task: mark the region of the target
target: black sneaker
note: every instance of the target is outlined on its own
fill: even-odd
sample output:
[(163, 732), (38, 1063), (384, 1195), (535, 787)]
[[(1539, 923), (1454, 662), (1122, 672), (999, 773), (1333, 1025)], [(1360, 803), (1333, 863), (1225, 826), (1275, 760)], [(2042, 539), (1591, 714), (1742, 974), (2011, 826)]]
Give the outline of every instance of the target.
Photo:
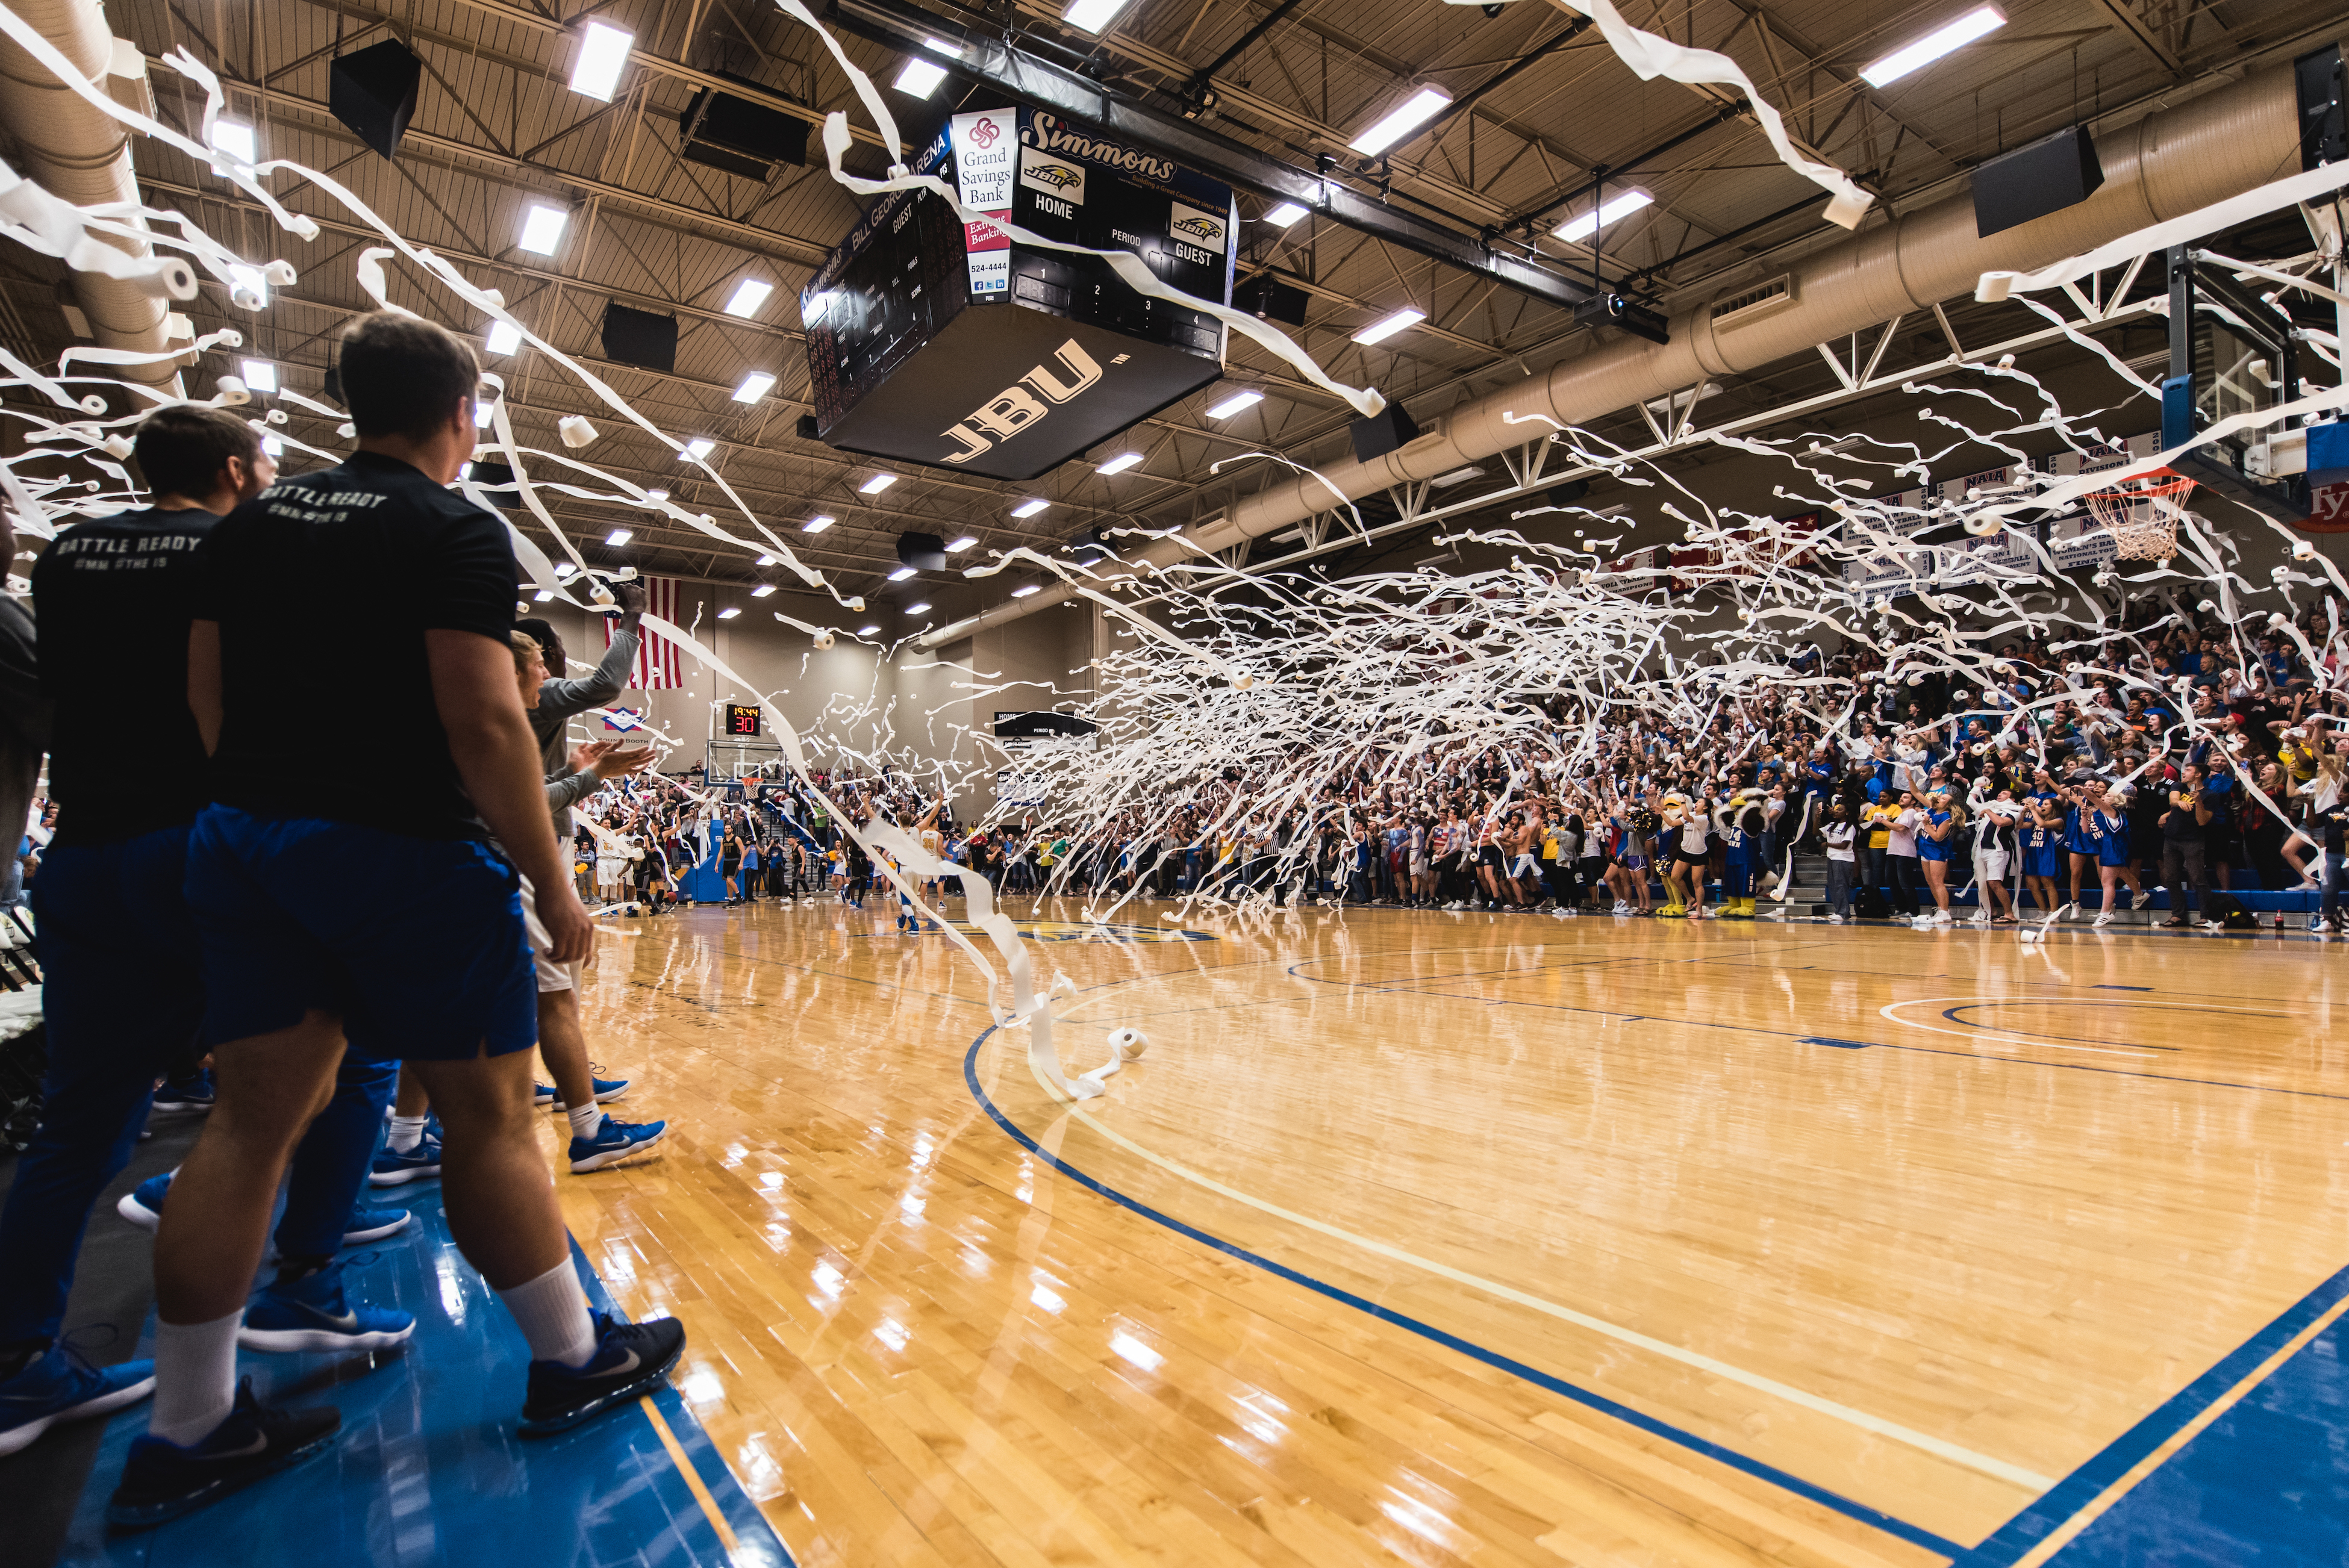
[(182, 1515), (321, 1451), (337, 1438), (342, 1418), (332, 1406), (295, 1410), (263, 1407), (254, 1394), (250, 1377), (241, 1381), (231, 1415), (202, 1442), (184, 1448), (148, 1434), (133, 1439), (121, 1479), (108, 1505), (109, 1523), (122, 1529), (147, 1529)]
[(199, 1068), (184, 1076), (169, 1079), (155, 1092), (150, 1108), (160, 1111), (182, 1110), (208, 1110), (212, 1108), (216, 1098), (212, 1071), (208, 1068)]
[(686, 1338), (684, 1325), (670, 1317), (636, 1324), (619, 1323), (602, 1312), (593, 1315), (599, 1342), (595, 1354), (585, 1367), (573, 1368), (554, 1361), (533, 1360), (530, 1365), (525, 1401), (520, 1430), (523, 1435), (546, 1435), (564, 1430), (637, 1395), (657, 1383), (681, 1353)]

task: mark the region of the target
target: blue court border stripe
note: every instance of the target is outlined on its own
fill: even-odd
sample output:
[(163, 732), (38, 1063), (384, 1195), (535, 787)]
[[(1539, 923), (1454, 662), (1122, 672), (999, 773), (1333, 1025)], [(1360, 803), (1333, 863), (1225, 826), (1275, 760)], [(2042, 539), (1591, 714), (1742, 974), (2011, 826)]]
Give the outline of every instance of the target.
[(1064, 1176), (1115, 1203), (1190, 1240), (1417, 1336), (1902, 1540), (1954, 1559), (1965, 1556), (1968, 1549), (1930, 1532), (1507, 1357), (1245, 1249), (1159, 1212), (1066, 1163), (1014, 1124), (986, 1093), (976, 1075), (977, 1054), (998, 1030), (992, 1026), (975, 1039), (965, 1057), (964, 1077), (974, 1101), (1013, 1140)]
[[(736, 1568), (796, 1568), (795, 1561), (773, 1527), (747, 1493), (707, 1431), (669, 1377), (664, 1377), (648, 1394), (697, 1476), (733, 1532), (736, 1545), (730, 1558)], [(621, 1321), (629, 1321), (574, 1235), (570, 1241), (572, 1258), (591, 1306)], [(634, 1419), (634, 1410), (615, 1410), (609, 1419)]]
[(1971, 1552), (1960, 1557), (1951, 1568), (2009, 1568), (2265, 1360), (2349, 1293), (2349, 1267), (2344, 1267), (2309, 1293), (2268, 1325), (2014, 1517)]

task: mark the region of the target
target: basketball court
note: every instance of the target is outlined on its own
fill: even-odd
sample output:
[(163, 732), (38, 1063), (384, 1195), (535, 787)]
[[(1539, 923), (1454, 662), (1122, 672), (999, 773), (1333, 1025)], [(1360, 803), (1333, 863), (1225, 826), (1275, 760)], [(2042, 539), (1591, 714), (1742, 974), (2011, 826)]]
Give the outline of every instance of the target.
[[(1075, 989), (1062, 1037), (1071, 1066), (1089, 1066), (1112, 1025), (1143, 1028), (1149, 1050), (1080, 1107), (1047, 1095), (944, 940), (895, 936), (883, 916), (826, 905), (686, 913), (605, 944), (585, 995), (595, 1037), (636, 1043), (614, 1062), (687, 1124), (658, 1157), (562, 1190), (585, 1260), (627, 1313), (676, 1312), (692, 1331), (669, 1429), (698, 1431), (787, 1558), (801, 1563), (1514, 1562), (1898, 1564), (2325, 1560), (2341, 1543), (2339, 1318), (2349, 1305), (2337, 954), (2307, 937), (2054, 932), (2042, 949), (1978, 932), (1312, 911), (1183, 928), (1181, 941), (1087, 940), (1050, 949)], [(156, 1538), (157, 1561), (213, 1561), (227, 1538), (180, 1525)], [(771, 1561), (759, 1530), (739, 1529), (733, 1561)], [(346, 1459), (342, 1485), (394, 1488)]]

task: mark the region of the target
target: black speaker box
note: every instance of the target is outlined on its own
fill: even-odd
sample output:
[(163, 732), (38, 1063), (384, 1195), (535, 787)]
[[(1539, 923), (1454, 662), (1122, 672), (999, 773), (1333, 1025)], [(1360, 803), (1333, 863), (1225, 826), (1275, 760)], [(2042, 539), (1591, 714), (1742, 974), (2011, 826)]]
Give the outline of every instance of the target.
[(1396, 450), (1419, 437), (1420, 429), (1400, 402), (1389, 402), (1379, 414), (1354, 420), (1349, 427), (1356, 461), (1366, 462)]
[(2349, 119), (2344, 114), (2344, 64), (2338, 45), (2328, 45), (2295, 59), (2295, 79), (2302, 131), (2302, 161), (2303, 171), (2349, 158)]
[[(679, 114), (683, 140), (681, 154), (686, 160), (763, 182), (778, 163), (805, 164), (808, 121), (713, 88), (705, 88), (697, 93)], [(760, 85), (721, 71), (714, 73), (750, 88)]]
[(1310, 297), (1306, 292), (1268, 273), (1248, 280), (1235, 291), (1232, 307), (1265, 319), (1270, 319), (1294, 327), (1304, 327)]
[(677, 317), (641, 311), (615, 303), (607, 304), (602, 322), (601, 339), (605, 357), (612, 362), (674, 374), (678, 331)]
[(486, 489), (516, 487), (515, 474), (510, 465), (501, 461), (480, 460), (472, 463), (469, 476), (471, 480)]
[(421, 72), (421, 59), (399, 42), (388, 40), (335, 59), (330, 69), (329, 108), (334, 117), (385, 159), (392, 159), (417, 106)]
[(922, 571), (943, 570), (947, 562), (942, 535), (919, 532), (907, 532), (899, 535), (896, 543), (897, 555), (902, 564)]
[(1982, 164), (1973, 173), (1972, 191), (1979, 237), (1984, 238), (2081, 202), (2098, 189), (2105, 180), (2092, 138), (2085, 128), (2074, 125)]

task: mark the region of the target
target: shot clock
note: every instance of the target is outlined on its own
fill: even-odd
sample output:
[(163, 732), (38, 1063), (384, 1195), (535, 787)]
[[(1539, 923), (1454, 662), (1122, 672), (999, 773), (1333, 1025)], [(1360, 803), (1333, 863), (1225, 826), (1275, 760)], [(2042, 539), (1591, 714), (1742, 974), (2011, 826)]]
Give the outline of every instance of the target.
[(730, 703), (726, 706), (725, 732), (730, 737), (743, 737), (755, 738), (762, 735), (762, 711), (758, 704)]

